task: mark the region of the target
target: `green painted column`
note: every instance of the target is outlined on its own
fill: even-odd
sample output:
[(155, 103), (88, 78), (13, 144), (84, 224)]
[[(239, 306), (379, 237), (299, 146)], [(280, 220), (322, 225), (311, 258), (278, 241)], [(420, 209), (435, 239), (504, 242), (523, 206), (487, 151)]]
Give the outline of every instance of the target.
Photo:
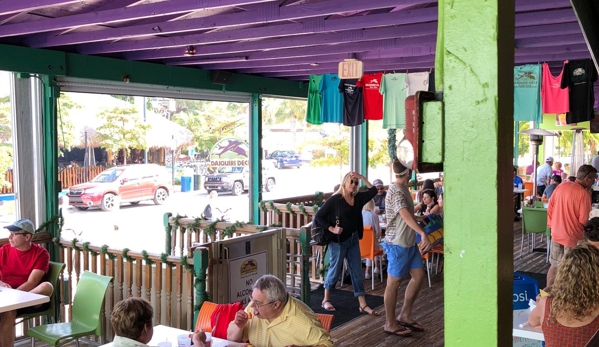
[[(44, 151), (43, 156), (43, 162), (45, 175), (44, 180), (46, 199), (45, 213), (47, 220), (53, 219), (57, 218), (59, 213), (58, 206), (58, 194), (60, 190), (59, 186), (57, 169), (58, 165), (57, 130), (57, 102), (60, 92), (59, 88), (53, 82), (51, 76), (46, 75), (42, 76), (43, 96), (43, 138), (44, 142), (43, 147)], [(52, 223), (47, 226), (47, 230), (55, 237), (60, 237), (59, 232), (58, 223)], [(51, 259), (56, 260), (58, 259), (57, 251), (54, 247), (50, 247), (50, 251)]]
[(250, 105), (250, 137), (249, 141), (250, 153), (250, 161), (251, 183), (250, 187), (252, 190), (250, 196), (249, 206), (250, 212), (250, 219), (255, 225), (260, 223), (259, 203), (262, 199), (262, 141), (262, 101), (259, 94), (252, 94), (252, 99)]
[(445, 233), (444, 307), (445, 317), (445, 346), (512, 346), (513, 218), (512, 183), (514, 25), (514, 0), (441, 0), (443, 33), (443, 94), (445, 109), (445, 193), (444, 197)]

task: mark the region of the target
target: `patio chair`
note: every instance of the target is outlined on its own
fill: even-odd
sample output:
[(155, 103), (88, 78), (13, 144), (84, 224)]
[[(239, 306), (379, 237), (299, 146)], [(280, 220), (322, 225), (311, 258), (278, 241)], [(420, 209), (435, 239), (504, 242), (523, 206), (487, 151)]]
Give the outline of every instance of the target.
[[(363, 236), (359, 243), (361, 258), (366, 258), (372, 260), (371, 273), (371, 286), (374, 291), (374, 280), (375, 274), (374, 275), (375, 262), (374, 264), (376, 255), (380, 257), (383, 255), (383, 251), (376, 248), (377, 242), (372, 226), (365, 226), (364, 229)], [(379, 271), (381, 282), (383, 282), (383, 271)]]
[(541, 234), (547, 236), (547, 251), (546, 262), (548, 261), (550, 248), (550, 230), (547, 226), (547, 209), (541, 208), (522, 207), (522, 230), (521, 249), (520, 256), (522, 256), (523, 250), (524, 238), (525, 234), (532, 234), (533, 239), (532, 246), (534, 250), (534, 238), (535, 234)]
[[(442, 255), (444, 255), (444, 247), (443, 243), (439, 243), (434, 246), (426, 253), (422, 255), (426, 262), (426, 269), (429, 287), (432, 287), (431, 282), (431, 275), (433, 264), (435, 265), (435, 274), (438, 274), (439, 270), (439, 262)], [(436, 257), (436, 262), (434, 261)]]
[(330, 314), (326, 314), (316, 313), (315, 314), (320, 321), (323, 327), (326, 331), (330, 333), (332, 323), (334, 319), (334, 315)]
[(208, 301), (204, 301), (200, 309), (196, 323), (196, 330), (200, 329), (206, 332), (212, 332), (211, 320), (211, 316), (214, 311), (218, 306), (218, 304)]
[(24, 313), (17, 316), (16, 318), (21, 319), (14, 324), (19, 324), (23, 322), (33, 318), (45, 316), (49, 318), (47, 322), (56, 321), (55, 304), (58, 299), (59, 288), (58, 283), (59, 277), (66, 264), (57, 262), (50, 261), (49, 266), (48, 272), (45, 277), (45, 281), (50, 282), (54, 288), (54, 292), (50, 299), (50, 306), (46, 310), (28, 313)]
[(88, 271), (84, 271), (77, 286), (77, 290), (74, 297), (72, 307), (72, 317), (70, 322), (41, 325), (30, 329), (27, 332), (28, 336), (32, 337), (32, 347), (35, 347), (35, 339), (41, 340), (52, 346), (61, 346), (74, 340), (79, 347), (79, 338), (85, 336), (93, 335), (101, 337), (102, 333), (102, 319), (101, 314), (106, 293), (109, 283), (113, 281), (113, 278), (96, 274)]

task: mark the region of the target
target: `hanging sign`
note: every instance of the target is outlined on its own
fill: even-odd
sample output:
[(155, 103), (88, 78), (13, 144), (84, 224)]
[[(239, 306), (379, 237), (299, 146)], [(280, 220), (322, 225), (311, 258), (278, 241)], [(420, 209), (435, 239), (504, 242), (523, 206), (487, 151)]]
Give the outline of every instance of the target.
[(338, 75), (340, 79), (358, 79), (362, 77), (363, 73), (363, 62), (355, 59), (345, 59), (344, 61), (339, 63), (338, 70)]

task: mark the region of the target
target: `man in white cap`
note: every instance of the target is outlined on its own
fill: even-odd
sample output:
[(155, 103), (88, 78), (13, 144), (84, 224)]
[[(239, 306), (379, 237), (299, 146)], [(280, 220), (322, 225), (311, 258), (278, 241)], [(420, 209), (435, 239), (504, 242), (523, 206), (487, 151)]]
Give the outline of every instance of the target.
[[(384, 240), (382, 244), (388, 259), (388, 275), (384, 298), (384, 303), (386, 314), (386, 322), (384, 326), (385, 333), (403, 337), (411, 336), (413, 331), (424, 331), (424, 326), (417, 322), (412, 315), (413, 306), (425, 277), (420, 251), (416, 243), (416, 232), (422, 236), (420, 246), (424, 252), (429, 250), (430, 244), (426, 234), (414, 215), (414, 204), (408, 185), (411, 175), (410, 170), (396, 159), (393, 164), (393, 169), (396, 179), (389, 187), (386, 198), (386, 219), (388, 224)], [(402, 307), (399, 315), (395, 317), (395, 312), (398, 289), (402, 281), (409, 273), (410, 279), (406, 289)]]
[(374, 179), (373, 184), (377, 189), (377, 194), (373, 199), (376, 207), (374, 212), (377, 214), (384, 214), (385, 212), (385, 203), (386, 191), (385, 191), (383, 182), (379, 179)]
[(536, 172), (537, 190), (537, 195), (542, 196), (545, 189), (549, 184), (551, 176), (553, 175), (553, 168), (552, 170), (553, 162), (553, 157), (549, 156), (546, 160), (544, 164), (538, 167)]
[[(12, 224), (4, 227), (10, 231), (9, 242), (0, 248), (0, 287), (10, 288), (50, 296), (53, 291), (53, 286), (48, 282), (42, 282), (44, 275), (48, 272), (49, 266), (49, 254), (46, 249), (32, 242), (32, 238), (36, 231), (32, 222), (27, 219), (21, 219), (16, 221)], [(9, 311), (0, 313), (0, 346), (12, 346), (14, 342), (14, 324), (17, 314), (27, 312), (31, 312), (31, 308), (27, 308), (30, 309), (22, 311), (18, 310)], [(43, 310), (48, 308), (43, 305), (32, 309)]]

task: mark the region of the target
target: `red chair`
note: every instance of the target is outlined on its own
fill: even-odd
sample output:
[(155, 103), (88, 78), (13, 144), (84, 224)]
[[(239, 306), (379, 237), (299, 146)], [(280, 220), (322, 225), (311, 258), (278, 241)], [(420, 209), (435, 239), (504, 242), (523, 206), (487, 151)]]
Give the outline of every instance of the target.
[[(363, 236), (359, 243), (361, 258), (366, 258), (372, 261), (371, 271), (372, 271), (371, 277), (372, 281), (372, 290), (374, 290), (374, 267), (375, 269), (374, 260), (375, 256), (382, 256), (384, 252), (376, 247), (379, 240), (376, 240), (373, 228), (370, 226), (365, 226)], [(381, 282), (383, 282), (383, 275), (381, 270), (380, 272)]]
[(323, 327), (326, 331), (330, 333), (331, 327), (334, 317), (334, 315), (328, 314), (315, 313), (315, 314), (320, 321)]

